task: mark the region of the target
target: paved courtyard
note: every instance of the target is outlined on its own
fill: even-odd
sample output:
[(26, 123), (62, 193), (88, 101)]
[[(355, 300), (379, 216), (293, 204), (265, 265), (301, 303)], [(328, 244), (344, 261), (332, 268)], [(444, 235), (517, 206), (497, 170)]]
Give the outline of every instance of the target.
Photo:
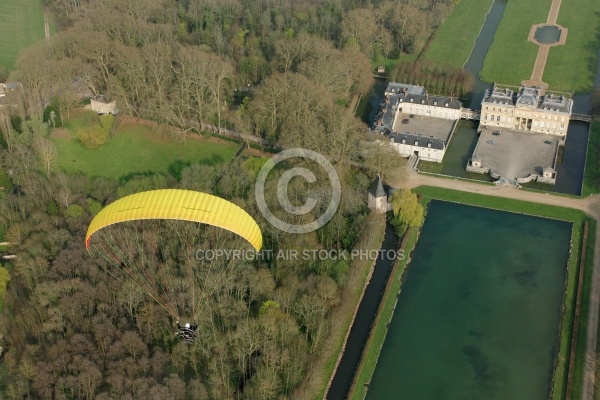
[[(399, 113), (394, 126), (393, 127), (393, 132), (406, 133), (439, 139), (448, 143), (451, 132), (455, 121), (446, 119), (429, 117), (418, 115), (414, 115), (413, 118), (409, 118), (409, 114)], [(409, 120), (407, 124), (402, 123), (403, 120)]]
[(473, 158), (479, 158), (482, 163), (482, 167), (487, 168), (507, 179), (525, 178), (531, 174), (542, 175), (542, 168), (548, 166), (555, 168), (555, 157), (560, 138), (557, 136), (539, 133), (534, 133), (501, 129), (501, 135), (493, 135), (494, 129), (489, 127), (483, 129), (473, 154)]

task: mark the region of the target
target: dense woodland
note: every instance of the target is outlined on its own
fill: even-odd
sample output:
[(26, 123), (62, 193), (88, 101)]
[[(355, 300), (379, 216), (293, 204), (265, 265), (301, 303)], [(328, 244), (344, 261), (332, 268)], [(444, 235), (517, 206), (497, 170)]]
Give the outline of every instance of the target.
[[(267, 249), (351, 249), (359, 238), (366, 216), (366, 192), (374, 172), (381, 172), (393, 157), (378, 145), (364, 160), (359, 147), (366, 127), (348, 110), (353, 98), (371, 88), (371, 59), (419, 51), (435, 28), (452, 9), (452, 2), (441, 0), (375, 1), (346, 0), (318, 1), (193, 0), (169, 1), (141, 0), (47, 0), (61, 28), (57, 35), (24, 51), (9, 79), (23, 83), (24, 95), (16, 108), (4, 108), (0, 114), (0, 126), (5, 144), (0, 157), (6, 175), (4, 196), (0, 201), (0, 228), (17, 259), (7, 265), (11, 275), (2, 315), (2, 331), (7, 352), (2, 359), (0, 382), (3, 398), (68, 399), (267, 399), (315, 396), (305, 388), (322, 379), (311, 369), (321, 355), (352, 266), (347, 263), (312, 260), (262, 260), (226, 266), (212, 265), (200, 279), (200, 288), (209, 294), (199, 322), (201, 335), (192, 347), (173, 339), (174, 320), (132, 283), (109, 276), (88, 254), (83, 245), (87, 223), (104, 205), (127, 194), (155, 188), (184, 188), (214, 193), (240, 205), (260, 221)], [(283, 234), (261, 219), (254, 198), (254, 182), (264, 158), (238, 159), (228, 165), (212, 166), (193, 164), (174, 169), (174, 173), (123, 177), (120, 181), (65, 175), (57, 169), (57, 150), (48, 136), (51, 128), (81, 106), (82, 97), (103, 93), (117, 100), (122, 113), (171, 126), (175, 140), (191, 130), (192, 122), (210, 124), (260, 136), (282, 146), (300, 146), (320, 152), (332, 159), (343, 183), (342, 206), (331, 221), (316, 232), (300, 236)], [(302, 205), (307, 192), (325, 194), (316, 214), (328, 203), (328, 188), (292, 181), (289, 196)], [(202, 240), (209, 244), (230, 240), (210, 231)], [(365, 161), (369, 172), (352, 169), (356, 161)], [(274, 196), (271, 208), (279, 207)], [(48, 113), (50, 103), (56, 114)]]

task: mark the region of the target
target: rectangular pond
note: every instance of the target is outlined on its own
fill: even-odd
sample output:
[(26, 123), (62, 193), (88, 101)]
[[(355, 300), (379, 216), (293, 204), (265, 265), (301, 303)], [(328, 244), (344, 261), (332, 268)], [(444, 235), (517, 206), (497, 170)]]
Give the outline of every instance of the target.
[(394, 398), (405, 399), (487, 400), (502, 399), (539, 400), (548, 399), (559, 340), (559, 333), (570, 246), (571, 223), (433, 200), (428, 207), (426, 220), (406, 274), (395, 312), (367, 393), (367, 400)]

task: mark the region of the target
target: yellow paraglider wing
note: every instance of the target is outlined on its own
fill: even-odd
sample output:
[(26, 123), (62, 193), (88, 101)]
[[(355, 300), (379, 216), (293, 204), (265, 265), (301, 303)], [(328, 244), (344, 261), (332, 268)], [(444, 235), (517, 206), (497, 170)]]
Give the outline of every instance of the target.
[(259, 227), (255, 220), (245, 211), (236, 205), (219, 197), (205, 193), (187, 190), (171, 189), (163, 189), (138, 193), (124, 197), (112, 203), (100, 211), (91, 222), (88, 228), (86, 236), (86, 248), (89, 248), (91, 237), (97, 231), (109, 225), (127, 221), (149, 219), (171, 219), (196, 222), (216, 226), (237, 234), (245, 239), (258, 251), (262, 248), (262, 235)]

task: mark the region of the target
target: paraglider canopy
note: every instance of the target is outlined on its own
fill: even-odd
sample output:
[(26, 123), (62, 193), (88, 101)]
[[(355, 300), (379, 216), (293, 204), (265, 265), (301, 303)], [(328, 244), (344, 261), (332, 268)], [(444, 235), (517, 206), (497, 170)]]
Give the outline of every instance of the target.
[[(89, 225), (86, 236), (86, 247), (90, 255), (97, 260), (98, 264), (117, 279), (124, 277), (134, 283), (166, 310), (175, 319), (179, 319), (181, 310), (186, 315), (196, 320), (207, 297), (217, 289), (229, 269), (242, 267), (247, 260), (223, 259), (202, 262), (195, 258), (195, 251), (205, 245), (241, 249), (252, 246), (258, 252), (262, 247), (262, 235), (259, 227), (252, 217), (235, 204), (213, 195), (187, 190), (166, 189), (138, 193), (117, 200), (100, 211)], [(212, 290), (206, 290), (207, 282), (211, 283)]]
[(189, 221), (213, 225), (237, 234), (245, 239), (258, 251), (262, 248), (262, 235), (260, 229), (254, 219), (246, 212), (235, 204), (216, 196), (200, 192), (175, 189), (162, 189), (137, 193), (120, 199), (101, 210), (95, 217), (89, 225), (86, 236), (86, 248), (89, 248), (91, 237), (97, 231), (107, 226), (121, 222), (148, 219), (169, 219)]

